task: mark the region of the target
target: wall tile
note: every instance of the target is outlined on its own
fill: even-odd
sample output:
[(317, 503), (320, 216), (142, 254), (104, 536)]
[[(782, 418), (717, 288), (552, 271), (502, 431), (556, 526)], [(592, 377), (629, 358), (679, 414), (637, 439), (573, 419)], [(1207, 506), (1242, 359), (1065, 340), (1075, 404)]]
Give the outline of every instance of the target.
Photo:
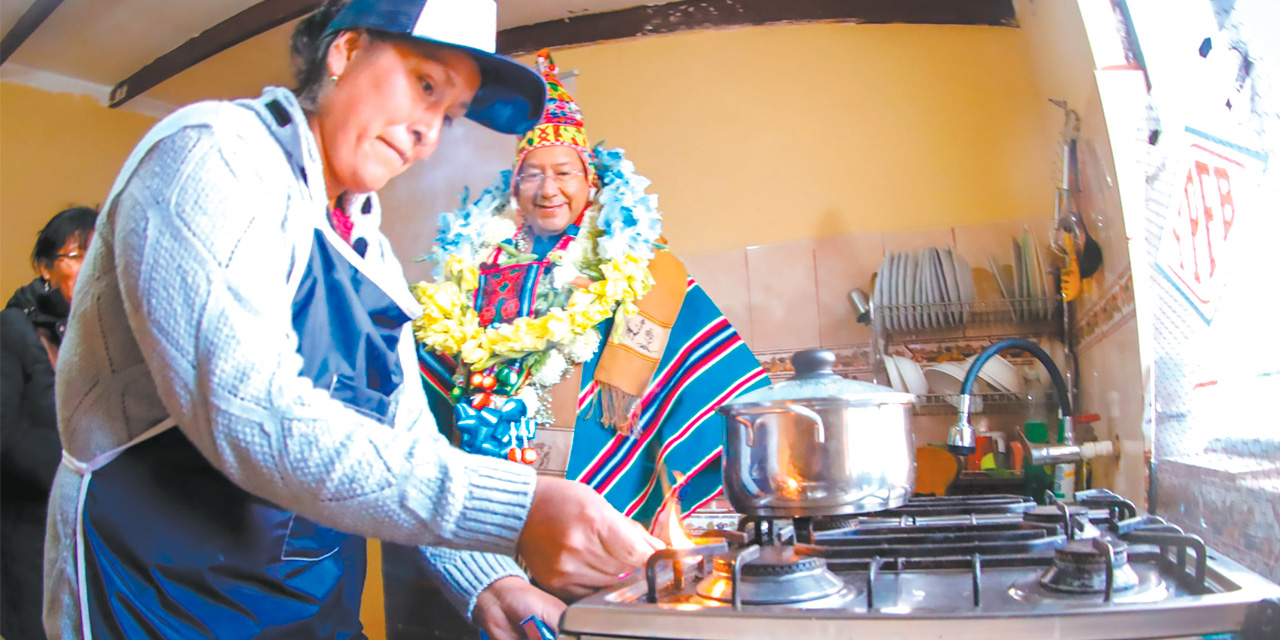
[(883, 234), (884, 248), (885, 254), (910, 251), (915, 252), (928, 247), (936, 247), (940, 248), (954, 246), (952, 227), (912, 230), (887, 233)]
[(750, 247), (746, 251), (751, 306), (752, 348), (757, 351), (810, 348), (820, 344), (816, 279), (814, 256), (815, 241), (811, 240), (798, 241)]
[(1121, 455), (1131, 459), (1100, 459), (1095, 462), (1095, 486), (1106, 486), (1136, 502), (1146, 500), (1146, 466), (1143, 460), (1145, 438), (1142, 431), (1145, 391), (1139, 355), (1136, 321), (1132, 318), (1108, 328), (1105, 334), (1078, 352), (1079, 372), (1079, 414), (1098, 413), (1102, 421), (1094, 426), (1098, 438), (1119, 439)]
[(820, 343), (823, 347), (869, 343), (871, 338), (870, 326), (857, 323), (856, 313), (848, 295), (853, 288), (860, 288), (870, 297), (872, 293), (871, 276), (877, 271), (884, 256), (883, 241), (881, 234), (851, 234), (815, 240), (814, 250), (816, 273)]
[(752, 346), (752, 328), (746, 249), (737, 249), (728, 251), (682, 257), (682, 261), (690, 274), (706, 292), (748, 345)]

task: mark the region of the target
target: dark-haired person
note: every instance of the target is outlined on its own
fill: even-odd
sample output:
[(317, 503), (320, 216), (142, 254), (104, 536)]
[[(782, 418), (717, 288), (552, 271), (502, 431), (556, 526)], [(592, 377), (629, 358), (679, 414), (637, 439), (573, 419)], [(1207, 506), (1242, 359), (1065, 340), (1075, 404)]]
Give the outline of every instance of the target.
[(497, 10), (493, 0), (356, 0), (327, 3), (296, 28), (293, 50), (298, 66), (298, 89), (267, 88), (259, 99), (195, 104), (160, 121), (131, 154), (108, 198), (83, 273), (58, 368), (58, 409), (64, 456), (51, 493), (44, 625), (55, 638), (362, 638), (359, 609), (365, 569), (365, 536), (422, 547), (424, 557), (485, 630), (502, 639), (519, 634), (517, 616), (536, 614), (553, 621), (564, 605), (526, 582), (512, 556), (521, 556), (535, 581), (564, 598), (580, 595), (637, 566), (660, 544), (584, 484), (541, 478), (524, 465), (463, 453), (441, 437), (413, 375), (416, 360), (409, 324), (420, 312), (380, 226), (376, 190), (435, 149), (442, 129), (463, 116), (505, 133), (524, 133), (543, 110), (544, 84), (533, 70), (493, 54)]
[(14, 293), (0, 315), (0, 407), (0, 593), (4, 611), (0, 618), (0, 636), (12, 640), (43, 637), (40, 613), (43, 550), (48, 497), (61, 454), (55, 411), (54, 366), (66, 326), (71, 296), (83, 257), (91, 239), (97, 210), (86, 207), (74, 207), (57, 213), (39, 233), (30, 260), (40, 276)]

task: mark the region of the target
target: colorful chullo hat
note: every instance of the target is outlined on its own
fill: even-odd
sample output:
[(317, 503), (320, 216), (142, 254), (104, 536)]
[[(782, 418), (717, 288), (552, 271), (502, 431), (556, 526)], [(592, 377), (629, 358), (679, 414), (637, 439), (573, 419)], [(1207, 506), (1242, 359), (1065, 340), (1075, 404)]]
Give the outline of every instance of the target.
[(572, 97), (565, 89), (558, 76), (558, 69), (551, 57), (549, 50), (543, 49), (536, 53), (538, 69), (544, 79), (547, 89), (546, 109), (536, 126), (526, 134), (517, 147), (514, 167), (517, 172), (526, 155), (534, 149), (556, 145), (568, 146), (576, 150), (582, 158), (589, 184), (594, 184), (595, 172), (593, 164), (594, 158), (587, 140), (582, 112)]

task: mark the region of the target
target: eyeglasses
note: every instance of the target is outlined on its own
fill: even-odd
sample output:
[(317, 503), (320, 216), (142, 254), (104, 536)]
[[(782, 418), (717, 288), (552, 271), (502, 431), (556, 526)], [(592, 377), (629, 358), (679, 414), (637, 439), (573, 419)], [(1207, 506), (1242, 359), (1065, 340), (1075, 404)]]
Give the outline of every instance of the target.
[(57, 254), (55, 257), (55, 262), (61, 259), (65, 259), (77, 261), (82, 261), (85, 254), (81, 251), (72, 251), (72, 252)]
[(585, 172), (579, 171), (565, 171), (552, 174), (535, 173), (521, 174), (515, 178), (517, 191), (525, 193), (531, 193), (542, 189), (547, 179), (552, 179), (557, 186), (567, 186), (574, 177), (583, 176)]

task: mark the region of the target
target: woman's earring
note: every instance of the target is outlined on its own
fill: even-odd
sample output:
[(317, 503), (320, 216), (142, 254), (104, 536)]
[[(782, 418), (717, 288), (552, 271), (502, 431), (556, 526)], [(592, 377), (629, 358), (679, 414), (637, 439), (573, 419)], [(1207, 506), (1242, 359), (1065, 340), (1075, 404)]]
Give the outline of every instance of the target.
[(339, 76), (337, 75), (331, 75), (328, 79), (331, 84), (335, 84), (339, 81)]
[(46, 293), (50, 291), (51, 289), (50, 281), (46, 278), (42, 278), (43, 286), (43, 291)]

